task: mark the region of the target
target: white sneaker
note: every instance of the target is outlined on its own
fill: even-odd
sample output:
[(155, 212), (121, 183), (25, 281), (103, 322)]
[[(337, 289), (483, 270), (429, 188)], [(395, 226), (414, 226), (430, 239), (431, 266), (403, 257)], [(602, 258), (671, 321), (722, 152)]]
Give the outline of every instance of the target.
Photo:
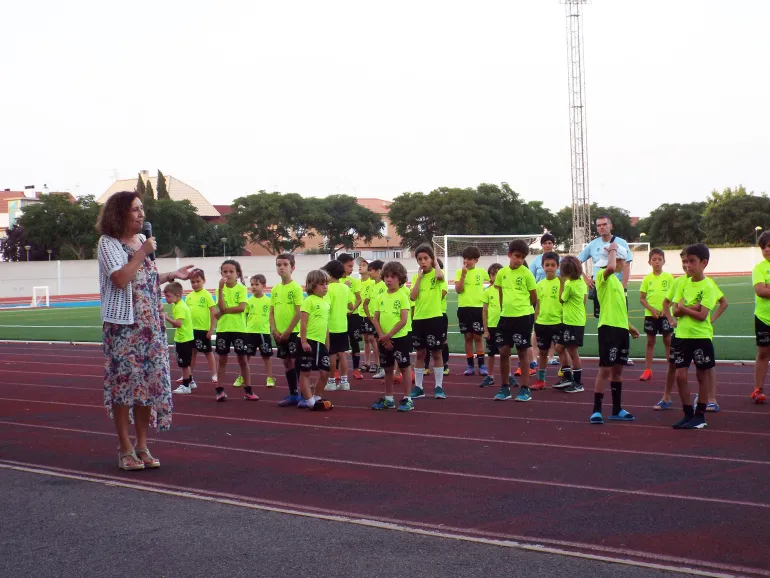
[(627, 361), (626, 366), (634, 366), (634, 364), (633, 360), (629, 358)]
[(384, 379), (385, 375), (385, 371), (383, 368), (379, 368), (379, 369), (373, 376), (374, 379)]
[(560, 361), (558, 357), (559, 356), (554, 356), (548, 361), (548, 365), (552, 366), (559, 365), (560, 365)]
[(176, 383), (182, 383), (183, 381), (183, 377), (181, 377), (176, 380)]
[(190, 383), (189, 387), (191, 391), (197, 388), (198, 387), (195, 381), (194, 380)]
[(173, 391), (173, 393), (180, 394), (190, 394), (191, 392), (191, 388), (184, 385), (181, 385)]
[(339, 387), (340, 390), (344, 390), (346, 391), (350, 390), (350, 385), (347, 379), (343, 379), (345, 380), (341, 380)]
[(336, 391), (338, 388), (336, 382), (333, 378), (329, 378), (329, 379), (325, 388), (325, 391)]
[(217, 382), (218, 384), (218, 376), (217, 374), (213, 374), (211, 378), (211, 382), (216, 384)]

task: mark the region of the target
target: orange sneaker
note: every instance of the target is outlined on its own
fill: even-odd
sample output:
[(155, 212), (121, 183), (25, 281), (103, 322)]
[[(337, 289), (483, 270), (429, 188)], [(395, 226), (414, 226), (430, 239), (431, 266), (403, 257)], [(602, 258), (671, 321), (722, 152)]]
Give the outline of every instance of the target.
[(652, 371), (648, 369), (646, 369), (643, 373), (640, 378), (640, 381), (649, 381), (652, 377)]
[(521, 376), (521, 367), (519, 366), (514, 373), (514, 376)]
[(334, 378), (337, 383), (341, 382), (340, 375), (339, 371), (336, 371), (334, 375)]
[(766, 396), (761, 388), (755, 388), (751, 395), (751, 397), (755, 404), (762, 404), (766, 403)]
[(394, 379), (393, 383), (397, 385), (403, 383), (403, 376), (399, 373), (398, 373), (394, 375)]
[(535, 376), (537, 374), (537, 370), (533, 368), (530, 368), (529, 375), (531, 376)]
[(547, 383), (543, 380), (536, 380), (534, 384), (530, 387), (530, 389), (535, 390), (542, 390), (547, 388)]
[(354, 369), (352, 373), (353, 378), (358, 379), (363, 379), (363, 376), (360, 370), (358, 369)]

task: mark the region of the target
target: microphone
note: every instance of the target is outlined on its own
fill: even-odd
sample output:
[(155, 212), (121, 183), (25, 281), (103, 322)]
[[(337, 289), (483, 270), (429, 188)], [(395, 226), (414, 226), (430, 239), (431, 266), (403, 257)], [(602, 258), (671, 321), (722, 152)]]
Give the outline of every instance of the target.
[[(152, 227), (151, 222), (145, 221), (142, 228), (142, 232), (148, 240), (152, 235)], [(155, 252), (153, 252), (148, 255), (151, 260), (155, 262)]]

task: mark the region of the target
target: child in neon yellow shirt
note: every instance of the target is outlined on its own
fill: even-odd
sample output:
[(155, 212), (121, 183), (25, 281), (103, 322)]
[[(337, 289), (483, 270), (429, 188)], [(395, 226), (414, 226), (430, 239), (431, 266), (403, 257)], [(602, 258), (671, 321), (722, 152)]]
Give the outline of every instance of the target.
[(175, 350), (178, 366), (182, 369), (183, 381), (172, 393), (183, 394), (190, 394), (197, 386), (193, 381), (190, 367), (195, 340), (193, 333), (191, 312), (185, 301), (182, 300), (183, 289), (181, 284), (177, 282), (171, 282), (162, 289), (166, 300), (172, 307), (172, 315), (164, 314), (165, 320), (176, 329), (174, 336)]
[(640, 290), (640, 303), (645, 308), (644, 330), (647, 337), (645, 357), (646, 367), (640, 378), (641, 381), (649, 381), (652, 377), (652, 364), (657, 333), (660, 333), (663, 337), (666, 359), (670, 358), (670, 350), (673, 333), (673, 329), (663, 311), (663, 306), (667, 293), (674, 283), (673, 275), (662, 270), (665, 263), (665, 254), (663, 250), (658, 248), (653, 248), (649, 254), (649, 264), (654, 270), (645, 276), (642, 282)]
[[(329, 277), (324, 270), (313, 270), (308, 273), (306, 280), (306, 289), (308, 296), (303, 302), (300, 309), (300, 335), (301, 351), (298, 358), (300, 372), (300, 385), (303, 398), (297, 406), (301, 408), (309, 408), (313, 410), (329, 410), (333, 407), (330, 401), (321, 397), (324, 391), (329, 375), (330, 366), (327, 345), (329, 338), (328, 328), (330, 307), (329, 302), (324, 299), (328, 291)], [(315, 395), (311, 390), (309, 373), (314, 370), (318, 371), (318, 378), (315, 387)]]

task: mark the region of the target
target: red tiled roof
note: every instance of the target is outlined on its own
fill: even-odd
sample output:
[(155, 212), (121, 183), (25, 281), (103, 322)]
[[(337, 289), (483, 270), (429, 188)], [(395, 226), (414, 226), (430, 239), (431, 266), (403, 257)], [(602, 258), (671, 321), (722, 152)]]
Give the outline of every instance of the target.
[(389, 209), (390, 201), (374, 198), (358, 198), (357, 200), (358, 204), (373, 211), (374, 212), (380, 215), (387, 214)]
[(230, 205), (213, 205), (216, 210), (223, 216), (231, 213), (232, 209)]

